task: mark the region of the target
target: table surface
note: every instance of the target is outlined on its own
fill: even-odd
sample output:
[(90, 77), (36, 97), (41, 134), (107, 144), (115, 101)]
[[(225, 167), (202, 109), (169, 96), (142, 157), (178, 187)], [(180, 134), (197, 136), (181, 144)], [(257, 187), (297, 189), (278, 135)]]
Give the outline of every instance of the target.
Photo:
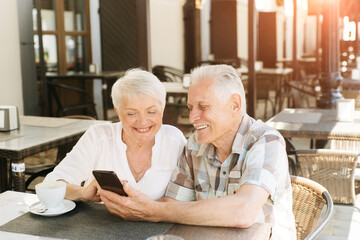
[[(8, 160), (12, 161), (12, 164), (20, 164), (19, 166), (25, 166), (24, 159), (29, 156), (66, 144), (75, 143), (90, 126), (104, 123), (107, 121), (75, 119), (31, 116), (20, 116), (20, 128), (18, 129), (6, 132), (0, 132), (0, 159), (2, 163), (0, 167), (1, 174), (0, 177), (0, 191), (4, 191), (8, 184), (7, 176), (7, 164)], [(23, 174), (13, 174), (10, 183), (13, 182), (13, 186), (14, 190), (21, 191), (25, 191), (25, 178)]]
[[(174, 224), (166, 233), (180, 236), (187, 240), (210, 239), (217, 239), (221, 240), (232, 239), (244, 239), (248, 240), (255, 239), (261, 240), (262, 239), (268, 239), (270, 234), (271, 228), (270, 224), (263, 224), (255, 223), (253, 226), (247, 229), (228, 228), (218, 227), (208, 227), (190, 226), (178, 224)], [(6, 191), (0, 195), (0, 210), (1, 214), (0, 221), (0, 226), (5, 224), (28, 212), (28, 208), (26, 204), (31, 204), (37, 200), (34, 194)], [(0, 239), (55, 239), (19, 233), (0, 231)], [(47, 221), (49, 218), (44, 217), (44, 221)], [(141, 229), (137, 229), (137, 231), (141, 231)]]
[[(68, 138), (75, 135), (81, 134), (87, 130), (90, 126), (104, 123), (107, 121), (77, 119), (59, 118), (48, 117), (28, 116), (20, 116), (20, 128), (18, 129), (6, 132), (0, 132), (0, 155), (5, 152), (19, 152), (23, 151), (46, 144)], [(1, 138), (11, 137), (9, 139), (1, 142)]]
[(355, 111), (354, 120), (348, 122), (336, 120), (336, 109), (285, 109), (267, 121), (266, 124), (276, 129), (286, 138), (306, 138), (326, 140), (334, 139), (337, 140), (351, 140), (360, 141), (360, 111)]

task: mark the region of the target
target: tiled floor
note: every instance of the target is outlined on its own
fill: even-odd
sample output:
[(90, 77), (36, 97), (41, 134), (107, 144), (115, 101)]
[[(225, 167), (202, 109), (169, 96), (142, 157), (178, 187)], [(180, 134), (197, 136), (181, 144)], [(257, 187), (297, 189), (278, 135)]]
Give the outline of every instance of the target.
[(355, 240), (360, 239), (360, 210), (351, 206), (335, 205), (332, 217), (329, 223), (324, 230), (323, 230), (318, 238), (320, 240), (344, 240), (348, 239), (351, 240)]

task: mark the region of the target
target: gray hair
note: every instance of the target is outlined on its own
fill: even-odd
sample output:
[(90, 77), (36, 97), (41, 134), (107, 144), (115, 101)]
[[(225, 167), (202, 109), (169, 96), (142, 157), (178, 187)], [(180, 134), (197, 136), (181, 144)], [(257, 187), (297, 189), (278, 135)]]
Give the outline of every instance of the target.
[(165, 107), (166, 95), (166, 91), (164, 86), (156, 76), (149, 72), (139, 69), (131, 69), (126, 72), (124, 76), (118, 79), (112, 87), (111, 95), (114, 106), (119, 109), (121, 105), (121, 101), (123, 97), (132, 97), (147, 96), (152, 98), (157, 99), (161, 102), (162, 109), (163, 111)]
[(246, 113), (246, 100), (244, 87), (241, 80), (239, 73), (231, 66), (227, 65), (209, 65), (207, 66), (201, 66), (194, 69), (193, 70), (190, 75), (191, 83), (201, 80), (207, 79), (209, 78), (215, 80), (214, 87), (214, 92), (216, 96), (221, 103), (228, 101), (233, 94), (239, 94), (241, 98), (241, 112), (242, 114)]

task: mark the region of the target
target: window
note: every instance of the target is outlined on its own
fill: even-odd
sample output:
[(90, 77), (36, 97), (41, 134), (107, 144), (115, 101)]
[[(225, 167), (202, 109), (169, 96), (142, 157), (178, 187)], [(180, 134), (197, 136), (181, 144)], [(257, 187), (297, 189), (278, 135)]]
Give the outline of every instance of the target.
[[(86, 71), (91, 59), (90, 21), (89, 14), (89, 0), (33, 0), (33, 22), (35, 50), (35, 60), (38, 67), (40, 63), (39, 52), (39, 36), (42, 36), (43, 43), (44, 57), (47, 72), (57, 72), (61, 75), (71, 71), (75, 72)], [(37, 3), (41, 11), (41, 32), (37, 28)]]

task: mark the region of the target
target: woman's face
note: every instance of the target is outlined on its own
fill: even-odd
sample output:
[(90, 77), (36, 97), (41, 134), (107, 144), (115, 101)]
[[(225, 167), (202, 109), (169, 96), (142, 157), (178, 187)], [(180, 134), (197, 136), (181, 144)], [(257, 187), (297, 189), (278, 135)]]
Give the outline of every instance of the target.
[(123, 138), (126, 144), (139, 144), (150, 143), (154, 141), (156, 133), (161, 129), (163, 113), (160, 100), (156, 99), (146, 96), (141, 96), (139, 97), (133, 97), (127, 98), (125, 97), (121, 99), (121, 105), (119, 109), (114, 108), (119, 118), (122, 123), (123, 129)]

